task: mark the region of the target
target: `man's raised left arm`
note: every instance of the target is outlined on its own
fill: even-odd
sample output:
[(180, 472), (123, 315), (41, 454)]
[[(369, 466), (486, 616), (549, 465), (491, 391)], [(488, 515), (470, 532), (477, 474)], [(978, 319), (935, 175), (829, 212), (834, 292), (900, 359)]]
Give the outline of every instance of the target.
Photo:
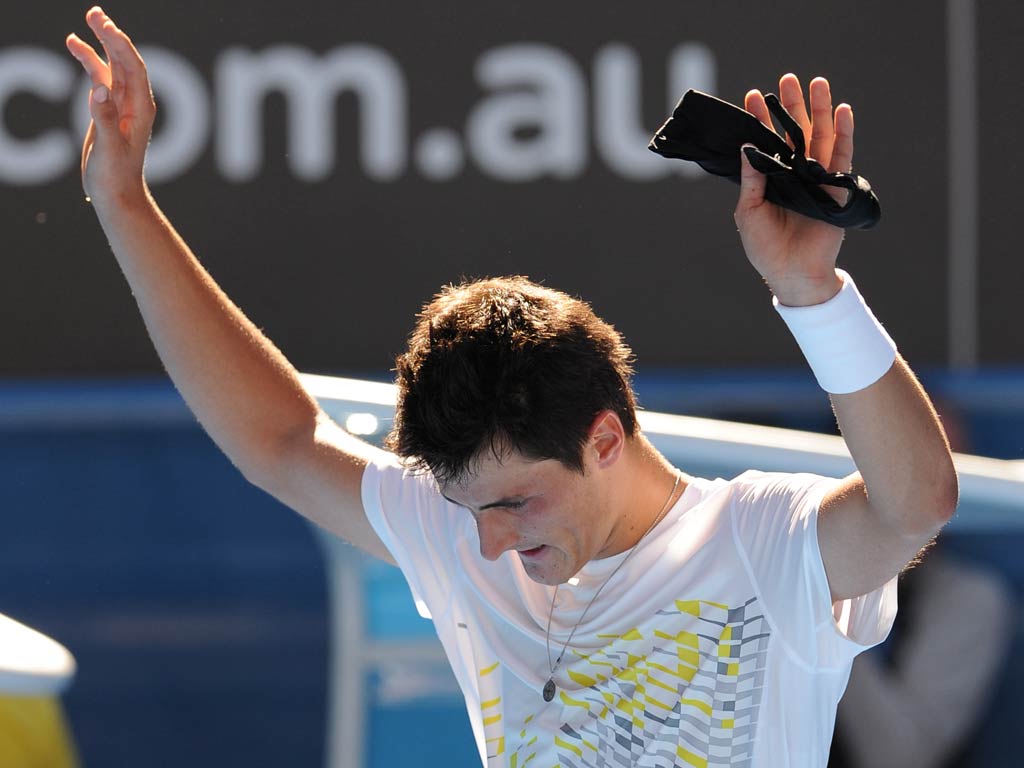
[[(747, 256), (772, 290), (779, 309), (796, 336), (820, 382), (830, 394), (839, 425), (858, 469), (826, 495), (819, 511), (818, 540), (834, 601), (869, 593), (899, 573), (934, 536), (955, 511), (958, 498), (957, 479), (946, 438), (929, 398), (861, 299), (848, 275), (835, 267), (844, 231), (775, 206), (764, 198), (766, 179), (742, 157), (741, 190), (735, 216)], [(828, 81), (817, 77), (810, 85), (810, 115), (806, 110), (801, 85), (793, 74), (779, 80), (780, 100), (809, 138), (807, 153), (831, 171), (850, 171), (853, 152), (853, 111), (844, 103), (833, 111)], [(761, 92), (751, 90), (745, 100), (746, 109), (770, 126), (772, 122)]]

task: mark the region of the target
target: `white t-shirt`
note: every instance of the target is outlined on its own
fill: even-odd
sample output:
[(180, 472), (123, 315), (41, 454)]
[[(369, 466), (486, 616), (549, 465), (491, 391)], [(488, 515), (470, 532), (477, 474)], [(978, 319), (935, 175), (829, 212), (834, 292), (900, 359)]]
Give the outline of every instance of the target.
[[(815, 768), (826, 764), (836, 710), (855, 655), (886, 637), (896, 612), (895, 579), (869, 595), (832, 604), (815, 531), (819, 501), (836, 480), (818, 476), (746, 472), (732, 481), (692, 479), (682, 496), (602, 590), (577, 630), (554, 677), (558, 692), (549, 704), (541, 695), (550, 674), (545, 634), (554, 588), (531, 581), (516, 554), (508, 551), (494, 562), (482, 558), (473, 516), (441, 496), (433, 478), (386, 463), (367, 467), (361, 493), (370, 522), (403, 571), (422, 613), (430, 615), (464, 695), (481, 759), (488, 768), (723, 766)], [(579, 585), (559, 587), (551, 621), (550, 650), (554, 661), (596, 591), (629, 552), (588, 563), (578, 575)]]

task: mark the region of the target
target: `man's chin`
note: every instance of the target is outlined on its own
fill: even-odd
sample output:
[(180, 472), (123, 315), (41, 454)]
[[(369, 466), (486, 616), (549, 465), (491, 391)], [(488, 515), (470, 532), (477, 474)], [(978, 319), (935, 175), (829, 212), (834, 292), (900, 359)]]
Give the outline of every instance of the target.
[(573, 574), (564, 572), (564, 558), (558, 558), (558, 551), (548, 546), (541, 546), (530, 550), (517, 551), (526, 573), (531, 580), (547, 586), (554, 586), (565, 583)]

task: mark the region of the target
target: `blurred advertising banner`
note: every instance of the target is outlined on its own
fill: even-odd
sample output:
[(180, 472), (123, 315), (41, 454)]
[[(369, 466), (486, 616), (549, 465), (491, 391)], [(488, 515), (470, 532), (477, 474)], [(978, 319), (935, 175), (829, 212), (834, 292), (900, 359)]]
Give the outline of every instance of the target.
[[(441, 285), (464, 278), (518, 272), (585, 298), (628, 336), (642, 368), (735, 365), (799, 366), (799, 352), (771, 309), (769, 294), (743, 256), (732, 219), (736, 187), (648, 151), (645, 144), (686, 88), (694, 87), (740, 104), (747, 88), (772, 89), (783, 72), (830, 77), (835, 103), (850, 102), (857, 117), (855, 168), (871, 180), (883, 203), (883, 221), (874, 231), (849, 233), (840, 263), (849, 270), (912, 364), (945, 364), (951, 344), (950, 199), (950, 29), (942, 3), (919, 7), (884, 4), (741, 3), (644, 5), (613, 3), (334, 2), (246, 3), (188, 1), (174, 4), (122, 3), (105, 6), (146, 57), (160, 111), (146, 170), (157, 200), (217, 280), (299, 367), (320, 372), (387, 371), (418, 309)], [(5, 309), (3, 375), (117, 375), (161, 370), (78, 180), (80, 138), (87, 124), (87, 84), (61, 42), (70, 30), (85, 37), (84, 6), (61, 2), (20, 6), (0, 36), (0, 195), (7, 267), (0, 291)], [(964, 288), (982, 297), (972, 319), (980, 363), (1022, 362), (1024, 351), (1010, 325), (1024, 269), (1009, 244), (1012, 216), (1001, 216), (1020, 155), (1008, 134), (1021, 105), (990, 104), (982, 87), (978, 107), (981, 167), (1002, 130), (1006, 157), (992, 157), (973, 202), (980, 210), (980, 284)], [(976, 11), (977, 50), (990, 51), (1024, 22), (1024, 11), (1010, 2)], [(1018, 68), (981, 57), (978, 81), (994, 90)]]

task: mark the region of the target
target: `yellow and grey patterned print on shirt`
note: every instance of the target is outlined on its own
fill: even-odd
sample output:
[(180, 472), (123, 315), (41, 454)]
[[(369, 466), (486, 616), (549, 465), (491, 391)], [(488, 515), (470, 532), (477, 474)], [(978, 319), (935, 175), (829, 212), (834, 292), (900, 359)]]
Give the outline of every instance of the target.
[[(559, 732), (553, 735), (559, 766), (566, 768), (598, 768), (637, 765), (696, 767), (727, 766), (738, 768), (750, 766), (764, 681), (769, 631), (755, 597), (736, 608), (708, 601), (677, 601), (646, 624), (620, 636), (608, 637), (605, 647), (587, 656), (579, 656), (567, 671), (575, 690), (559, 689), (563, 723)], [(537, 735), (526, 722), (520, 732), (506, 732), (510, 768), (536, 764), (529, 759), (537, 752)]]

